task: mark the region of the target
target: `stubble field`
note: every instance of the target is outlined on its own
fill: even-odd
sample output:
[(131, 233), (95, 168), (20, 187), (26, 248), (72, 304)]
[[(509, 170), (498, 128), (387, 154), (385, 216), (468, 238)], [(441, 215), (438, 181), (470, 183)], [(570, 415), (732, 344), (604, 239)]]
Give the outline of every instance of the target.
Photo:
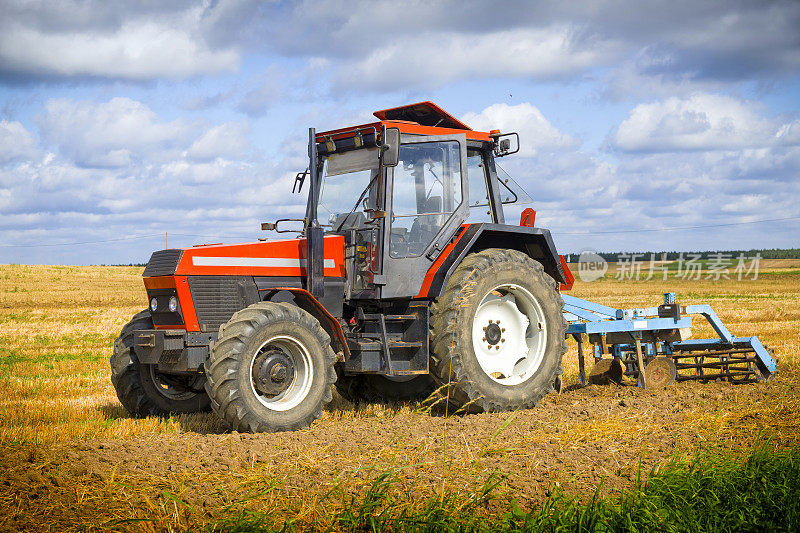
[[(364, 517), (341, 521), (349, 513), (402, 515), (405, 509), (425, 509), (431, 501), (448, 502), (448, 508), (491, 519), (510, 509), (536, 510), (558, 491), (587, 500), (602, 483), (600, 493), (612, 494), (635, 486), (636, 479), (667, 459), (709, 451), (746, 456), (758, 442), (778, 451), (797, 448), (799, 433), (800, 271), (790, 268), (762, 271), (757, 280), (685, 280), (619, 281), (608, 279), (576, 285), (571, 294), (620, 308), (659, 304), (662, 292), (675, 291), (681, 304), (710, 303), (735, 335), (756, 335), (776, 353), (779, 371), (771, 382), (747, 385), (678, 383), (662, 390), (641, 390), (633, 384), (579, 387), (574, 342), (565, 358), (565, 392), (547, 396), (538, 408), (514, 413), (447, 416), (418, 404), (354, 406), (338, 398), (309, 429), (290, 433), (255, 435), (231, 433), (210, 413), (159, 419), (132, 419), (121, 406), (110, 383), (108, 361), (114, 338), (130, 317), (147, 305), (139, 267), (9, 266), (0, 266), (0, 530), (221, 530), (249, 526), (344, 529), (371, 523)], [(695, 318), (695, 337), (713, 337), (712, 329)]]

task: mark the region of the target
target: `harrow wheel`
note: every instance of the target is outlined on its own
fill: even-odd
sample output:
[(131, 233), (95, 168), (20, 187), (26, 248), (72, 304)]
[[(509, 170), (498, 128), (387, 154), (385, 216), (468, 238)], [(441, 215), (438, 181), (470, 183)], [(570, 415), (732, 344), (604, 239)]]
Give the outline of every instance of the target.
[[(678, 381), (696, 380), (705, 383), (714, 380), (723, 380), (733, 383), (748, 383), (757, 382), (772, 378), (773, 374), (764, 369), (758, 359), (756, 352), (747, 347), (730, 347), (719, 350), (707, 350), (694, 352), (689, 350), (676, 352), (671, 356), (676, 365)], [(772, 350), (765, 348), (772, 356)]]
[(648, 388), (660, 388), (665, 387), (671, 384), (676, 380), (677, 374), (675, 363), (671, 360), (665, 357), (657, 357), (649, 362), (646, 366), (644, 371), (645, 379)]
[(619, 385), (622, 381), (623, 373), (622, 365), (617, 357), (599, 359), (595, 364), (587, 377), (588, 384), (605, 385), (613, 382)]

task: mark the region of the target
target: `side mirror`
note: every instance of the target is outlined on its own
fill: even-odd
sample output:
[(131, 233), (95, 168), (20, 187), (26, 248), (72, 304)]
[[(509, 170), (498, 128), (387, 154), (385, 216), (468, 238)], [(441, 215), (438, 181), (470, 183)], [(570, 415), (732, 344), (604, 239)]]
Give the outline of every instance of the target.
[[(491, 135), (495, 145), (493, 146), (495, 157), (501, 157), (516, 153), (520, 150), (519, 135), (515, 132), (504, 134), (500, 134), (499, 132)], [(512, 137), (516, 141), (512, 144)]]
[(388, 167), (393, 167), (397, 165), (399, 160), (400, 136), (400, 130), (397, 128), (388, 128), (384, 130), (381, 160), (382, 165)]
[(302, 233), (304, 229), (289, 229), (280, 227), (281, 223), (290, 222), (299, 222), (305, 224), (305, 219), (279, 219), (273, 223), (267, 222), (261, 223), (261, 229), (265, 231), (275, 231), (278, 233)]

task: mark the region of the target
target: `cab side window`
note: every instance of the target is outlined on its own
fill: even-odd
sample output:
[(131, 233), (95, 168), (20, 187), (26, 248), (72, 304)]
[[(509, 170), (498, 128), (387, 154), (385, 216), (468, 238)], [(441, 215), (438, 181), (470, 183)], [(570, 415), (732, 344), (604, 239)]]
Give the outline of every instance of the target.
[(395, 258), (414, 257), (421, 255), (441, 229), (462, 201), (461, 180), (461, 164), (459, 144), (454, 141), (446, 141), (403, 145), (400, 149), (398, 166), (394, 167), (393, 179), (390, 256)]

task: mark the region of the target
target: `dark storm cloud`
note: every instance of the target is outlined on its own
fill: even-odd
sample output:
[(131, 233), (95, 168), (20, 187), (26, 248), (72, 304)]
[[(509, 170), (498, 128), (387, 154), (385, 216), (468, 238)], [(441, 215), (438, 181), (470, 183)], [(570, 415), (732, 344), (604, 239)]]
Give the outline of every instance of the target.
[[(536, 79), (561, 79), (600, 67), (617, 67), (621, 62), (632, 61), (641, 76), (663, 76), (670, 80), (719, 81), (752, 79), (757, 76), (780, 77), (793, 73), (800, 63), (800, 3), (794, 1), (701, 3), (693, 1), (663, 2), (606, 2), (583, 3), (505, 2), (500, 6), (481, 2), (410, 2), (397, 9), (396, 2), (354, 2), (343, 10), (339, 2), (309, 2), (279, 9), (273, 17), (252, 22), (265, 28), (263, 46), (282, 55), (329, 57), (343, 62), (339, 69), (340, 87), (354, 86), (383, 88), (382, 81), (404, 72), (402, 82), (422, 87), (436, 86), (455, 78), (500, 75), (521, 75)], [(539, 44), (553, 39), (559, 45), (550, 48), (524, 43), (527, 39)], [(488, 45), (495, 53), (492, 58), (479, 55)], [(471, 60), (453, 55), (453, 49), (460, 49)], [(373, 72), (371, 77), (352, 76), (352, 72)], [(585, 61), (563, 61), (583, 54)], [(410, 64), (408, 69), (396, 68), (406, 62)]]
[[(423, 88), (466, 77), (505, 75), (542, 79), (563, 79), (603, 67), (616, 67), (628, 60), (639, 75), (685, 80), (744, 80), (757, 76), (780, 77), (793, 72), (800, 64), (800, 1), (688, 2), (628, 2), (614, 1), (578, 3), (445, 1), (408, 2), (360, 1), (343, 4), (337, 1), (280, 2), (218, 1), (205, 3), (189, 2), (8, 2), (0, 22), (0, 79), (91, 77), (146, 79), (210, 74), (235, 69), (243, 55), (258, 54), (337, 60), (336, 77), (339, 89), (381, 87), (386, 78), (395, 79), (398, 62), (410, 62), (402, 83)], [(489, 46), (494, 55), (480, 55)], [(351, 74), (373, 72), (368, 78)]]

